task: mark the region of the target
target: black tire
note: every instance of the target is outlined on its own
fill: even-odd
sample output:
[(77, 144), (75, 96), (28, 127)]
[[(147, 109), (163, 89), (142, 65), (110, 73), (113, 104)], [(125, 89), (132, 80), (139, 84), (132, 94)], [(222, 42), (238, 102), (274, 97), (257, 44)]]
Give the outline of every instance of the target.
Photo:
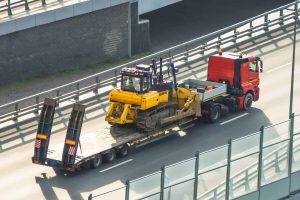
[(116, 156), (116, 152), (114, 148), (113, 148), (111, 149), (107, 152), (108, 153), (103, 154), (103, 160), (105, 163), (109, 163), (113, 161), (114, 159), (115, 161)]
[(129, 146), (126, 144), (124, 144), (121, 148), (117, 149), (117, 153), (116, 151), (117, 157), (122, 158), (127, 156), (129, 151)]
[(219, 119), (221, 115), (221, 109), (219, 105), (214, 105), (210, 108), (209, 113), (209, 121), (210, 123), (214, 123), (219, 120)]
[(87, 161), (86, 161), (80, 165), (80, 168), (83, 169), (90, 169), (91, 167), (91, 162), (93, 161), (89, 160)]
[(94, 169), (98, 168), (102, 163), (102, 158), (101, 154), (97, 154), (91, 161), (90, 159), (90, 167)]
[(251, 93), (247, 93), (245, 96), (243, 106), (243, 110), (247, 111), (247, 109), (248, 111), (250, 107), (251, 108), (253, 100), (253, 95)]

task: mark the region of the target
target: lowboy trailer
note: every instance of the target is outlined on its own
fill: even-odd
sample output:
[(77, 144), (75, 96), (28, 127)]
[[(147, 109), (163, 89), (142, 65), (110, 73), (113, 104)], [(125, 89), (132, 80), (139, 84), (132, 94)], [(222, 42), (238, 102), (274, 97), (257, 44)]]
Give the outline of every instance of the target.
[[(141, 146), (177, 133), (183, 126), (200, 118), (212, 123), (228, 113), (249, 109), (254, 101), (259, 100), (259, 74), (262, 70), (262, 61), (256, 57), (240, 54), (220, 52), (216, 55), (210, 56), (208, 66), (208, 75), (207, 82), (195, 79), (187, 79), (177, 84), (173, 67), (174, 82), (170, 84), (162, 81), (162, 71), (158, 76), (159, 82), (155, 83), (156, 78), (152, 80), (151, 66), (138, 66), (132, 69), (127, 69), (122, 75), (122, 80), (131, 80), (131, 74), (139, 85), (129, 85), (135, 82), (127, 82), (125, 90), (115, 88), (110, 95), (110, 108), (105, 119), (111, 123), (101, 129), (90, 133), (81, 132), (85, 110), (85, 106), (80, 104), (74, 104), (69, 120), (64, 142), (49, 148), (49, 144), (56, 104), (56, 100), (46, 98), (41, 112), (34, 147), (34, 154), (32, 158), (33, 163), (57, 168), (71, 172), (75, 171), (83, 167), (98, 168), (102, 162), (111, 162), (117, 157), (123, 157), (127, 156), (129, 149)], [(147, 118), (142, 130), (133, 123), (141, 119), (140, 114), (147, 113)], [(139, 111), (146, 101), (153, 102), (162, 102), (157, 106), (151, 103), (152, 108)], [(142, 106), (137, 104), (142, 96)], [(151, 81), (145, 84), (145, 80)], [(142, 89), (146, 85), (147, 89)], [(155, 121), (151, 121), (155, 117)]]

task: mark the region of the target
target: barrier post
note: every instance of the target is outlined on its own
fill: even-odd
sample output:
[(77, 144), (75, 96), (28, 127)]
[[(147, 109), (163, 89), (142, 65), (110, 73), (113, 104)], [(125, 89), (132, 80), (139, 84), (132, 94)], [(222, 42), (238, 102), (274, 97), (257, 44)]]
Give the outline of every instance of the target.
[(7, 6), (8, 6), (7, 12), (8, 10), (8, 15), (11, 16), (12, 15), (11, 6), (10, 7), (11, 3), (11, 0), (8, 0)]
[(95, 89), (93, 90), (94, 94), (98, 94), (98, 91), (100, 84), (99, 76), (96, 76), (96, 78), (95, 83), (96, 81)]
[(265, 25), (263, 26), (265, 26), (264, 30), (267, 31), (269, 30), (268, 25), (269, 22), (268, 15), (267, 13), (264, 17), (264, 21)]
[(194, 195), (193, 199), (196, 200), (197, 200), (198, 186), (198, 179), (199, 163), (199, 152), (196, 152), (195, 157), (196, 157), (195, 162), (195, 173), (194, 188)]
[(38, 114), (39, 110), (39, 96), (37, 96), (36, 99), (36, 109), (34, 111), (35, 114)]
[(162, 166), (161, 169), (161, 178), (160, 193), (160, 200), (163, 200), (164, 198), (164, 188), (165, 174), (165, 166)]
[(26, 0), (24, 0), (25, 2), (24, 6), (25, 4), (25, 10), (28, 11), (29, 9), (28, 1)]
[(78, 82), (76, 85), (76, 92), (77, 90), (76, 95), (74, 98), (76, 102), (79, 100), (80, 92), (79, 93), (80, 89), (80, 85)]
[(293, 157), (293, 142), (294, 136), (293, 138), (294, 134), (294, 113), (292, 113), (290, 117), (290, 121), (289, 134), (289, 151), (288, 168), (289, 185), (289, 193), (290, 195), (292, 191), (291, 190), (291, 179), (292, 173)]
[(60, 94), (60, 90), (58, 88), (56, 91), (56, 96), (57, 102), (56, 100), (56, 104), (58, 107), (60, 102), (59, 101), (60, 97), (59, 99)]
[(283, 25), (283, 15), (284, 17), (283, 13), (283, 9), (281, 9), (280, 12), (280, 20), (279, 24), (282, 25)]
[(14, 116), (13, 121), (18, 121), (18, 114), (19, 106), (17, 102), (15, 105), (15, 112)]
[(227, 160), (227, 166), (226, 181), (226, 188), (225, 199), (228, 200), (229, 200), (230, 194), (229, 196), (230, 192), (230, 175), (231, 165), (230, 167), (231, 161), (231, 155), (232, 141), (233, 140), (229, 139), (228, 144)]
[(188, 50), (188, 46), (186, 44), (185, 49), (185, 56), (184, 59), (186, 63), (188, 60), (189, 55)]
[(236, 28), (235, 27), (233, 34), (234, 34), (233, 37), (233, 42), (236, 43), (236, 40), (238, 32)]
[(258, 169), (257, 187), (258, 193), (258, 200), (260, 200), (261, 192), (261, 185), (262, 173), (263, 165), (262, 167), (262, 162), (263, 146), (264, 130), (264, 126), (261, 126), (260, 131), (260, 135), (259, 148), (259, 152)]
[(125, 196), (125, 200), (129, 200), (129, 196), (130, 186), (130, 182), (128, 179), (126, 182), (126, 187)]
[(253, 28), (253, 21), (250, 21), (249, 26), (249, 36), (251, 37), (252, 36)]

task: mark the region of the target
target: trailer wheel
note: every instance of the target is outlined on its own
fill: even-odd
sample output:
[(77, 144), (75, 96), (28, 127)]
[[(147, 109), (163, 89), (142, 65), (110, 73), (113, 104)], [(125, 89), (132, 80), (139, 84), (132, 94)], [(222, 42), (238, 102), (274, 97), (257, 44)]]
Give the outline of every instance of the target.
[(219, 105), (213, 105), (210, 110), (209, 113), (209, 122), (213, 123), (217, 121), (218, 121), (218, 120), (220, 117), (221, 113), (221, 109)]
[(107, 153), (103, 154), (103, 161), (107, 163), (109, 163), (113, 161), (114, 159), (115, 161), (116, 156), (116, 152), (114, 148), (113, 148), (111, 149), (110, 149)]
[(102, 158), (101, 154), (97, 154), (94, 159), (93, 158), (90, 162), (90, 167), (94, 169), (99, 167), (102, 163)]
[(121, 148), (117, 149), (117, 153), (116, 151), (118, 157), (121, 158), (126, 157), (128, 155), (129, 147), (127, 144), (124, 144)]
[(247, 111), (252, 105), (253, 99), (253, 95), (251, 93), (247, 93), (244, 99), (243, 107), (244, 108), (242, 109)]

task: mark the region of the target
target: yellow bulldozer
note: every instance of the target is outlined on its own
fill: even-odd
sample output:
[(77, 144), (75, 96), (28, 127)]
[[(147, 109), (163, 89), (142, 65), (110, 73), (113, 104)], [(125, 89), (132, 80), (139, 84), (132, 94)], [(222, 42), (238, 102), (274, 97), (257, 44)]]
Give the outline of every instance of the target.
[(259, 74), (263, 69), (263, 64), (261, 59), (250, 55), (219, 51), (218, 55), (210, 55), (207, 70), (207, 80), (203, 81), (198, 79), (188, 79), (177, 85), (175, 65), (170, 63), (171, 75), (164, 79), (162, 71), (162, 60), (160, 59), (159, 73), (155, 61), (150, 65), (138, 65), (134, 68), (123, 68), (121, 71), (121, 88), (110, 91), (109, 98), (110, 106), (105, 119), (112, 124), (134, 124), (138, 130), (147, 132), (162, 128), (172, 123), (180, 124), (202, 117), (204, 121), (213, 122), (217, 121), (221, 115), (225, 115), (230, 112), (235, 112), (239, 110), (248, 110), (251, 106), (253, 101), (259, 100)]
[(112, 90), (109, 95), (110, 106), (106, 115), (105, 120), (112, 124), (134, 124), (139, 131), (148, 132), (162, 127), (166, 125), (183, 119), (194, 118), (201, 115), (200, 109), (199, 96), (201, 94), (185, 88), (177, 86), (176, 77), (176, 70), (173, 64), (170, 65), (173, 80), (169, 80), (171, 76), (165, 79), (163, 78), (162, 67), (162, 61), (160, 58), (160, 71), (158, 74), (156, 63), (154, 60), (151, 65), (146, 65), (142, 64), (138, 65), (134, 68), (123, 68), (120, 73), (121, 75), (121, 87)]

